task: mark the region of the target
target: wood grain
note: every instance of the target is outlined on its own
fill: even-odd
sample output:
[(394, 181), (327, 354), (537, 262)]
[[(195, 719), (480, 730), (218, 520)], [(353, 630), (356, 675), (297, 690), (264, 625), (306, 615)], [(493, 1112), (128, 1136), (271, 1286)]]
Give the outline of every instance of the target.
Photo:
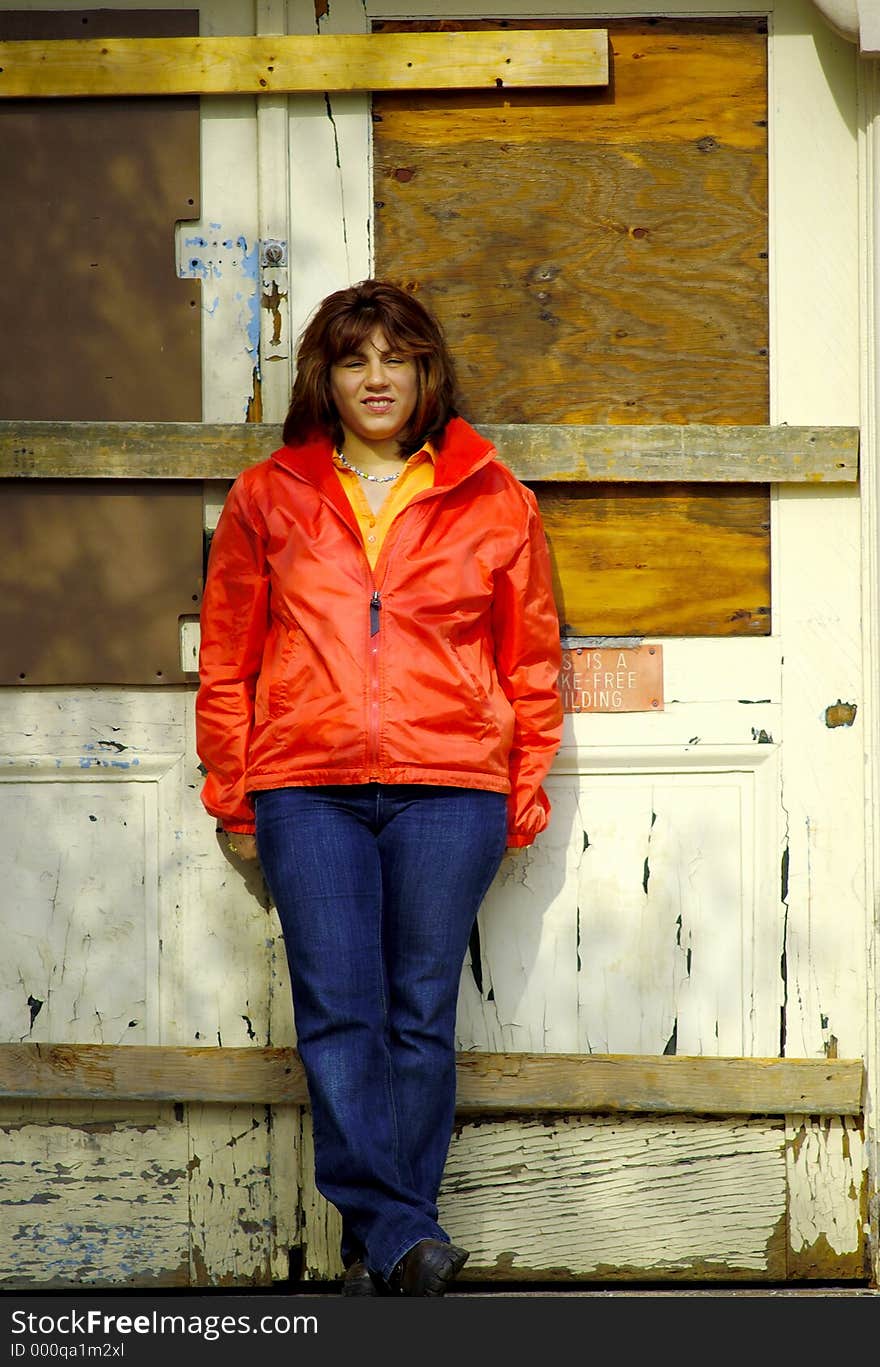
[(766, 38), (753, 24), (717, 30), (705, 22), (609, 23), (613, 76), (607, 92), (574, 92), (377, 95), (373, 102), (377, 269), (420, 293), (441, 317), (458, 361), (465, 414), (490, 422), (559, 423), (656, 422), (759, 423), (768, 412)]
[(766, 536), (769, 523), (769, 499), (765, 491), (748, 486), (724, 486), (720, 489), (677, 484), (641, 486), (539, 484), (535, 487), (550, 548), (556, 601), (564, 636), (723, 636), (768, 634), (771, 628), (770, 576), (766, 555)]
[[(466, 1053), (458, 1056), (458, 1109), (462, 1112), (625, 1112), (781, 1115), (794, 1112), (821, 1115), (859, 1114), (862, 1108), (863, 1066), (861, 1060), (761, 1059), (701, 1057)], [(303, 1105), (307, 1100), (304, 1077), (296, 1051), (290, 1047), (256, 1048), (0, 1044), (0, 1097), (238, 1102)]]
[[(539, 426), (761, 426), (769, 414), (767, 90), (766, 24), (763, 20), (608, 20), (612, 70), (607, 90), (382, 94), (373, 98), (376, 271), (405, 285), (437, 311), (457, 359), (463, 414), (474, 422)], [(733, 487), (716, 497), (653, 487), (649, 497), (609, 484), (602, 488), (567, 487), (541, 499), (557, 573), (557, 605), (573, 635), (754, 635), (770, 631), (769, 501), (765, 494)], [(668, 480), (687, 480), (683, 465), (669, 466)], [(628, 479), (624, 468), (608, 471), (608, 481)], [(558, 21), (571, 35), (577, 21)], [(730, 462), (725, 481), (737, 482)]]
[(601, 1284), (645, 1280), (663, 1283), (784, 1280), (786, 1268), (784, 1135), (780, 1121), (630, 1117), (623, 1119), (571, 1116), (556, 1120), (524, 1119), (459, 1125), (450, 1148), (439, 1199), (442, 1224), (471, 1254), (463, 1276), (476, 1282), (571, 1282), (591, 1280)]
[(232, 36), (166, 39), (90, 39), (0, 43), (0, 98), (42, 97), (164, 96), (182, 94), (266, 94), (432, 88), (606, 85), (608, 77), (607, 31), (597, 28), (567, 34), (551, 31), (364, 35), (332, 34), (259, 37)]
[[(854, 483), (858, 478), (859, 433), (857, 427), (731, 426), (656, 424), (630, 425), (498, 424), (478, 422), (479, 430), (495, 444), (503, 461), (521, 480), (559, 482), (755, 482)], [(247, 466), (265, 458), (281, 445), (281, 427), (269, 424), (223, 423), (48, 422), (0, 420), (0, 478), (233, 479)]]

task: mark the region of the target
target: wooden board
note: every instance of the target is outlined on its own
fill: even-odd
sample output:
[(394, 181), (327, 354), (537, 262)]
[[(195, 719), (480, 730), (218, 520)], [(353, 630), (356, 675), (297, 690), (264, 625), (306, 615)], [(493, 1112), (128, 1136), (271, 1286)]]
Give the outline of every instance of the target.
[(786, 1262), (785, 1213), (784, 1124), (749, 1121), (625, 1120), (571, 1117), (547, 1125), (533, 1120), (513, 1121), (503, 1127), (464, 1124), (457, 1132), (446, 1165), (439, 1203), (444, 1227), (471, 1252), (465, 1275), (476, 1282), (663, 1279), (782, 1280)]
[[(479, 430), (496, 445), (502, 460), (522, 481), (736, 482), (854, 483), (858, 478), (859, 430), (854, 427), (643, 425), (479, 424)], [(139, 423), (13, 422), (0, 420), (0, 477), (39, 478), (233, 479), (248, 465), (265, 458), (283, 442), (279, 425), (255, 423)]]
[[(598, 1290), (614, 1283), (696, 1283), (708, 1291), (719, 1284), (763, 1284), (804, 1281), (855, 1282), (867, 1279), (865, 1154), (858, 1121), (742, 1118), (695, 1119), (681, 1116), (623, 1116), (510, 1117), (459, 1123), (453, 1135), (439, 1198), (440, 1220), (453, 1239), (471, 1252), (460, 1281), (481, 1289), (522, 1291), (524, 1283), (552, 1289), (593, 1282)], [(304, 1148), (305, 1273), (311, 1281), (340, 1277), (338, 1213), (314, 1190), (308, 1145)], [(308, 1114), (304, 1114), (304, 1139), (309, 1137)]]
[[(58, 1292), (67, 1289), (81, 1293), (106, 1288), (130, 1292), (210, 1285), (241, 1288), (272, 1283), (273, 1255), (279, 1242), (270, 1193), (271, 1178), (266, 1161), (273, 1119), (266, 1107), (214, 1107), (207, 1118), (199, 1105), (56, 1102), (0, 1103), (0, 1173), (4, 1174), (3, 1199), (7, 1217), (0, 1228), (0, 1263), (4, 1291)], [(284, 1197), (295, 1205), (298, 1185), (295, 1170)]]
[[(863, 1071), (861, 1060), (706, 1058), (702, 1057), (462, 1053), (458, 1059), (458, 1108), (460, 1112), (631, 1112), (721, 1114), (785, 1114), (792, 1111), (821, 1115), (861, 1114)], [(301, 1064), (294, 1048), (110, 1046), (59, 1044), (0, 1044), (0, 1097), (243, 1102), (306, 1104), (307, 1096)]]
[(608, 79), (607, 33), (600, 27), (569, 34), (533, 32), (369, 35), (329, 35), (147, 39), (134, 42), (123, 39), (7, 43), (0, 42), (0, 98), (204, 94), (274, 94), (385, 89), (604, 86)]
[[(608, 20), (612, 75), (607, 91), (376, 95), (373, 102), (376, 271), (406, 285), (437, 310), (458, 361), (463, 415), (485, 423), (536, 425), (760, 425), (768, 418), (767, 56), (765, 20)], [(548, 504), (564, 619), (575, 632), (595, 635), (758, 634), (770, 631), (769, 500), (766, 491), (730, 492), (705, 506), (682, 494), (651, 492), (650, 507), (637, 491), (607, 487), (585, 500), (573, 492), (571, 510)], [(374, 30), (384, 33), (407, 26), (401, 21), (377, 21)], [(650, 570), (639, 550), (646, 533), (652, 545)], [(578, 32), (578, 21), (558, 21), (568, 34)], [(461, 28), (492, 26), (486, 21), (462, 21)], [(708, 576), (699, 567), (705, 553), (710, 557)], [(692, 533), (680, 548), (683, 525)]]
[(747, 486), (715, 488), (677, 484), (658, 484), (643, 488), (583, 484), (562, 486), (544, 483), (535, 486), (550, 547), (556, 600), (564, 636), (727, 636), (768, 634), (770, 630), (770, 575), (766, 552), (768, 524), (767, 498), (763, 490)]

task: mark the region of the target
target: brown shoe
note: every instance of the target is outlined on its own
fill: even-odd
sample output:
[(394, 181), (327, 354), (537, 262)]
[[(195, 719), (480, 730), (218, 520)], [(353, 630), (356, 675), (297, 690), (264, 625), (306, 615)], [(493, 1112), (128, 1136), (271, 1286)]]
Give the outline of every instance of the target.
[(441, 1296), (445, 1294), (449, 1284), (463, 1267), (469, 1256), (467, 1251), (449, 1243), (433, 1239), (423, 1239), (414, 1245), (397, 1265), (391, 1278), (392, 1290), (406, 1296)]
[(342, 1296), (375, 1296), (381, 1294), (375, 1281), (365, 1262), (361, 1260), (356, 1260), (349, 1265), (345, 1271), (342, 1288)]

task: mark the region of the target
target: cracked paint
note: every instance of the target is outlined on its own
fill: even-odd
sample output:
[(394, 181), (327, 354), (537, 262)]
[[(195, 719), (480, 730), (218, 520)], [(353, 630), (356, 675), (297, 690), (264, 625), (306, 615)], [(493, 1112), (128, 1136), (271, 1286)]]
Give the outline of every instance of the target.
[(787, 1162), (789, 1170), (789, 1240), (798, 1275), (815, 1277), (828, 1274), (830, 1268), (840, 1269), (841, 1259), (852, 1259), (856, 1272), (862, 1256), (862, 1224), (864, 1216), (866, 1168), (863, 1136), (859, 1122), (851, 1117), (804, 1118), (787, 1141)]
[(780, 901), (784, 909), (784, 915), (782, 929), (782, 940), (780, 954), (780, 978), (782, 989), (782, 1001), (780, 1005), (780, 1020), (779, 1051), (780, 1057), (785, 1057), (787, 1028), (788, 986), (788, 966), (787, 962), (788, 946), (789, 890), (789, 875), (790, 849), (787, 842), (782, 852), (780, 875)]
[(477, 991), (481, 996), (483, 992), (483, 977), (479, 925), (475, 919), (471, 932), (469, 943), (470, 968)]

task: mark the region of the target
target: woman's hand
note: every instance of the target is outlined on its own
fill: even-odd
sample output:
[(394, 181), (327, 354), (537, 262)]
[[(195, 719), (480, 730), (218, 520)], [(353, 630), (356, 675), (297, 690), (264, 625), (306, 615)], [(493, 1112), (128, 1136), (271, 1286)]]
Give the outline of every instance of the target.
[(228, 850), (230, 854), (244, 861), (252, 861), (258, 858), (256, 838), (253, 834), (227, 832), (226, 837)]

